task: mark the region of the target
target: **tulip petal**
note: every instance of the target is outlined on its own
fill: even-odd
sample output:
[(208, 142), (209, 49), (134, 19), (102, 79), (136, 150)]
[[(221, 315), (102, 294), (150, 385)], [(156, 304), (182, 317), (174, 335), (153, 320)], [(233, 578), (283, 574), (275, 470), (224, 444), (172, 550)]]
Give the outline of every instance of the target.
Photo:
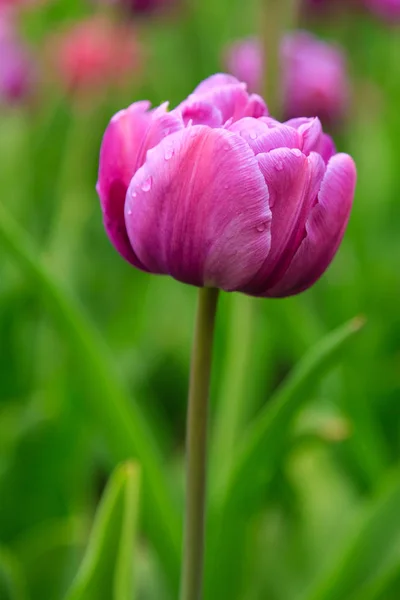
[(215, 88), (219, 88), (223, 86), (232, 85), (236, 85), (241, 82), (235, 77), (231, 75), (223, 73), (218, 73), (209, 77), (200, 83), (194, 90), (193, 94), (202, 94), (206, 93)]
[(217, 127), (222, 126), (223, 121), (221, 111), (212, 104), (198, 99), (192, 95), (189, 100), (181, 104), (181, 108), (180, 109), (185, 127), (189, 121), (194, 125), (202, 124), (211, 127)]
[(321, 124), (319, 118), (311, 118), (302, 117), (290, 119), (284, 124), (298, 130), (303, 137), (304, 142), (303, 151), (307, 156), (312, 151), (319, 153), (327, 164), (336, 151), (335, 145), (331, 137), (327, 134), (323, 133)]
[(124, 218), (124, 208), (126, 193), (131, 179), (136, 170), (143, 164), (148, 149), (153, 147), (168, 134), (184, 127), (180, 115), (166, 112), (166, 106), (160, 107), (154, 111), (148, 112), (149, 102), (136, 102), (128, 108), (117, 113), (111, 120), (105, 132), (101, 148), (99, 172), (97, 188), (102, 207), (105, 228), (110, 239), (120, 254), (133, 265), (143, 269), (143, 266), (136, 256), (132, 249), (127, 236)]
[(304, 236), (305, 225), (309, 212), (315, 201), (325, 170), (325, 166), (321, 158), (315, 153), (307, 157), (298, 149), (291, 150), (286, 148), (281, 148), (257, 156), (260, 168), (265, 178), (270, 192), (270, 205), (272, 213), (271, 240), (271, 250), (261, 269), (243, 291), (253, 295), (264, 295), (266, 290), (275, 285), (290, 264)]
[(352, 205), (356, 181), (356, 169), (352, 158), (345, 154), (336, 154), (329, 162), (318, 196), (318, 201), (312, 210), (306, 223), (306, 235), (286, 272), (277, 285), (268, 291), (267, 296), (280, 297), (297, 294), (311, 286), (324, 272), (332, 260), (339, 246), (348, 222)]
[(283, 125), (272, 127), (268, 126), (263, 120), (246, 117), (237, 121), (230, 126), (228, 130), (237, 132), (240, 136), (244, 138), (252, 149), (255, 154), (266, 153), (277, 148), (294, 148), (301, 149), (303, 144), (301, 136), (297, 130)]
[(192, 126), (186, 130), (173, 134), (148, 153), (145, 163), (132, 179), (127, 195), (125, 210), (126, 225), (130, 241), (137, 255), (149, 270), (155, 273), (168, 274), (183, 282), (200, 286), (205, 285), (231, 290), (241, 287), (259, 270), (269, 252), (271, 215), (268, 203), (268, 190), (254, 154), (243, 139), (230, 131), (199, 126)]

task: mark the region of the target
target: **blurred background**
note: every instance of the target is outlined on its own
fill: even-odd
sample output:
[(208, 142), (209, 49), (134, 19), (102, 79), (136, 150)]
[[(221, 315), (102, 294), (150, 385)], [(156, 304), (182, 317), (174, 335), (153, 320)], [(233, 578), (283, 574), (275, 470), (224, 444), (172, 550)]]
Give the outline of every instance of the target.
[(358, 167), (358, 183), (353, 213), (344, 242), (328, 273), (310, 290), (295, 298), (273, 301), (222, 294), (219, 307), (213, 373), (210, 447), (211, 473), (210, 496), (218, 497), (218, 486), (243, 434), (266, 411), (274, 392), (302, 357), (336, 327), (360, 314), (367, 324), (324, 375), (312, 382), (285, 426), (285, 443), (278, 447), (267, 479), (256, 488), (256, 503), (245, 498), (268, 456), (259, 456), (254, 476), (243, 482), (243, 502), (223, 519), (228, 528), (213, 540), (218, 508), (210, 509), (205, 600), (397, 600), (400, 596), (400, 174), (400, 27), (400, 2), (333, 0), (303, 2), (277, 52), (284, 94), (280, 100), (269, 86), (268, 50), (285, 2), (254, 0), (28, 0), (0, 2), (0, 600), (53, 600), (65, 597), (84, 553), (98, 501), (111, 471), (121, 459), (138, 455), (146, 478), (135, 558), (136, 599), (169, 600), (177, 597), (181, 527), (186, 397), (196, 290), (165, 278), (152, 277), (133, 269), (116, 254), (104, 232), (95, 187), (101, 137), (112, 114), (134, 101), (148, 98), (154, 107), (168, 99), (172, 108), (209, 74), (227, 70), (247, 82), (251, 91), (271, 93), (271, 112), (279, 118), (319, 115), (341, 151), (350, 152)]

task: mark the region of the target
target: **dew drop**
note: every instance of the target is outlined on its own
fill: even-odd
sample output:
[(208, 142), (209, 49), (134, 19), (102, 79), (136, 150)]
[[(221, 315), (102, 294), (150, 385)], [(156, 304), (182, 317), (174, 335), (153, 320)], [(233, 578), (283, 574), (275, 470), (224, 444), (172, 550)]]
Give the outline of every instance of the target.
[(130, 207), (127, 211), (127, 215), (129, 216), (132, 215), (132, 210)]
[(227, 145), (224, 145), (223, 149), (226, 151), (230, 150), (230, 145), (226, 144)]
[(303, 156), (302, 155), (302, 153), (300, 149), (292, 149), (291, 152), (294, 156), (299, 157)]
[(172, 149), (168, 149), (166, 152), (164, 157), (166, 161), (170, 160), (174, 154), (174, 150)]
[(257, 137), (257, 133), (254, 131), (250, 131), (249, 135), (250, 139), (255, 140)]
[(283, 169), (283, 162), (280, 160), (276, 162), (274, 166), (277, 171), (282, 171)]
[(145, 180), (141, 187), (142, 191), (147, 192), (151, 190), (152, 184), (152, 177), (149, 177), (149, 178)]
[(135, 192), (132, 192), (132, 197), (135, 198), (137, 197), (137, 192), (133, 191)]
[(256, 227), (257, 231), (261, 233), (261, 232), (265, 231), (266, 227), (266, 224), (265, 223), (261, 223)]
[(224, 187), (225, 190), (229, 189), (229, 185), (227, 184), (225, 184)]

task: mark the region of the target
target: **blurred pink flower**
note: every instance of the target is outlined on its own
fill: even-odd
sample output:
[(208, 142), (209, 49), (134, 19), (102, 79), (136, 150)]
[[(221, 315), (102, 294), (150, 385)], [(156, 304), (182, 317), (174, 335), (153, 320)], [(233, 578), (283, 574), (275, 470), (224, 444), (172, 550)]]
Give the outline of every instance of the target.
[(385, 19), (389, 20), (394, 20), (398, 22), (400, 18), (400, 0), (364, 0), (367, 7), (375, 14)]
[[(322, 120), (329, 123), (338, 120), (343, 116), (348, 104), (348, 82), (345, 57), (343, 53), (339, 48), (322, 41), (310, 34), (300, 31), (285, 37), (282, 43), (281, 52), (283, 79), (283, 111), (287, 118), (299, 116), (317, 116)], [(264, 61), (263, 52), (260, 41), (255, 38), (250, 38), (231, 44), (226, 53), (225, 61), (229, 71), (238, 78), (246, 82), (251, 90), (260, 91), (263, 83), (264, 67)]]
[(198, 286), (211, 286), (256, 296), (281, 297), (299, 293), (313, 284), (324, 272), (336, 253), (346, 228), (352, 204), (356, 178), (355, 166), (349, 155), (336, 153), (331, 137), (323, 133), (319, 119), (301, 118), (281, 123), (269, 117), (265, 104), (259, 96), (247, 94), (246, 86), (230, 75), (217, 74), (202, 82), (186, 100), (169, 113), (167, 103), (151, 110), (148, 101), (135, 103), (112, 118), (102, 142), (97, 190), (100, 198), (106, 231), (115, 247), (124, 258), (137, 268), (157, 274), (167, 274), (183, 282)]
[(36, 79), (35, 64), (32, 53), (27, 46), (21, 39), (16, 29), (15, 24), (8, 13), (0, 12), (0, 102), (10, 104), (17, 104), (25, 101), (31, 96)]
[(56, 75), (68, 91), (94, 94), (116, 86), (127, 84), (137, 77), (142, 65), (142, 52), (141, 47), (132, 29), (124, 25), (116, 23), (106, 18), (96, 16), (75, 24), (70, 28), (53, 36), (49, 42), (48, 49), (50, 57), (55, 67)]

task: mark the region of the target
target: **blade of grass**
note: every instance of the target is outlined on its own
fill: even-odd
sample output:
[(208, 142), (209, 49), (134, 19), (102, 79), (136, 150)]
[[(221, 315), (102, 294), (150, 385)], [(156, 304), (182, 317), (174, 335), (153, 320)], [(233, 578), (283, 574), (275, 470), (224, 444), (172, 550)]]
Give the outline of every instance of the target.
[(143, 469), (144, 503), (152, 517), (146, 520), (149, 528), (149, 533), (162, 561), (165, 571), (173, 590), (178, 590), (181, 540), (180, 522), (170, 495), (161, 458), (155, 441), (138, 405), (130, 400), (124, 387), (115, 373), (103, 341), (80, 307), (39, 259), (39, 254), (18, 224), (11, 217), (4, 206), (0, 203), (0, 241), (25, 274), (33, 281), (39, 294), (46, 300), (63, 335), (75, 356), (77, 367), (82, 371), (88, 385), (87, 399), (91, 410), (101, 427), (102, 432), (116, 460), (128, 459), (133, 455), (137, 456)]
[[(304, 600), (345, 600), (353, 598), (352, 593), (362, 593), (360, 588), (367, 578), (372, 586), (373, 578), (382, 574), (382, 565), (389, 560), (392, 569), (393, 565), (390, 554), (393, 556), (393, 549), (398, 549), (400, 541), (400, 516), (399, 512), (400, 500), (400, 472), (396, 471), (381, 489), (379, 494), (371, 502), (370, 506), (366, 509), (349, 540), (339, 554), (337, 561), (327, 573), (304, 595)], [(381, 594), (375, 595), (356, 595), (355, 598), (379, 598)]]
[(107, 486), (97, 512), (86, 552), (80, 568), (68, 594), (65, 600), (126, 600), (134, 597), (132, 569), (134, 565), (134, 543), (136, 535), (139, 498), (139, 467), (130, 461), (117, 467)]

